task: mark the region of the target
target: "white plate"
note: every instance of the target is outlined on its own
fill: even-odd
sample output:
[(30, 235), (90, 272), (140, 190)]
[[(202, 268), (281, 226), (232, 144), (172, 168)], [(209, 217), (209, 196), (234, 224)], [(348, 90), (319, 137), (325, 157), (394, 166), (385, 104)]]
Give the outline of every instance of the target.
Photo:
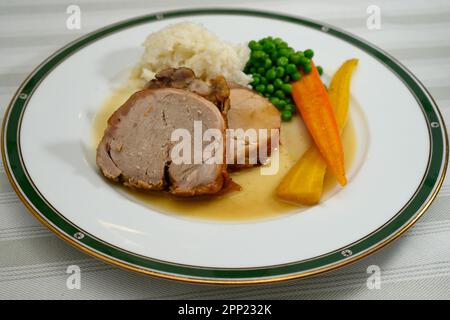
[[(444, 124), (437, 107), (428, 93), (412, 74), (387, 54), (367, 43), (333, 27), (305, 19), (265, 12), (225, 9), (208, 9), (171, 12), (131, 19), (94, 32), (70, 44), (53, 55), (37, 68), (21, 86), (8, 109), (3, 125), (2, 148), (5, 167), (16, 192), (36, 217), (56, 233), (78, 248), (99, 258), (131, 270), (173, 279), (207, 283), (260, 283), (305, 276), (333, 269), (365, 256), (396, 238), (415, 222), (434, 199), (445, 174), (448, 150)], [(101, 177), (95, 165), (95, 151), (92, 145), (93, 118), (102, 102), (139, 58), (142, 51), (141, 44), (148, 34), (170, 24), (186, 20), (199, 22), (225, 40), (240, 43), (270, 35), (282, 37), (295, 48), (315, 48), (315, 60), (332, 72), (344, 61), (355, 56), (360, 61), (352, 81), (352, 117), (358, 135), (357, 162), (349, 173), (350, 180), (347, 186), (322, 203), (296, 214), (258, 221), (227, 223), (197, 219), (187, 219), (158, 212), (120, 195), (115, 188)]]

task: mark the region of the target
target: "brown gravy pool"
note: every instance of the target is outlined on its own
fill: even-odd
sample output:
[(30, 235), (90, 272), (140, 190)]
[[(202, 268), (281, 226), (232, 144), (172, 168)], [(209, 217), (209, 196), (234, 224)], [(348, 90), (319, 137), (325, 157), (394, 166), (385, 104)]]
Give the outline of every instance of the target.
[[(256, 167), (231, 174), (232, 179), (242, 187), (241, 191), (233, 192), (217, 197), (206, 197), (191, 199), (173, 197), (169, 194), (160, 192), (145, 193), (131, 190), (125, 187), (119, 187), (122, 191), (140, 203), (153, 209), (162, 212), (192, 218), (226, 221), (244, 221), (269, 218), (284, 215), (295, 210), (300, 211), (301, 207), (279, 200), (274, 193), (276, 187), (287, 172), (307, 149), (310, 143), (310, 138), (299, 116), (294, 116), (290, 122), (282, 123), (280, 140), (281, 144), (279, 151), (279, 170), (276, 175), (266, 176), (260, 174), (260, 168)], [(117, 90), (109, 97), (105, 101), (94, 118), (93, 139), (94, 151), (102, 137), (109, 117), (114, 111), (126, 101), (131, 94), (139, 89), (134, 86), (129, 86)], [(346, 161), (345, 165), (348, 171), (355, 155), (356, 145), (355, 129), (352, 122), (348, 121), (342, 137)], [(324, 195), (335, 187), (337, 183), (331, 174), (327, 173), (324, 184)]]

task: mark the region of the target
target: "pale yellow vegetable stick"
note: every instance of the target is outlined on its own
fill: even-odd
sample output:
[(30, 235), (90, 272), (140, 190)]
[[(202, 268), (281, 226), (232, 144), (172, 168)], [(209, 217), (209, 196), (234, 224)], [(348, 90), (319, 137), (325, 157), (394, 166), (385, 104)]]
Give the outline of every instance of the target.
[[(317, 204), (320, 200), (323, 189), (323, 183), (327, 166), (316, 146), (313, 143), (311, 146), (299, 160), (290, 170), (276, 189), (277, 196), (283, 199), (306, 205), (310, 205)], [(351, 75), (358, 61), (357, 59), (352, 59), (345, 62), (334, 75), (331, 82), (328, 90), (328, 94), (334, 113), (338, 127), (341, 133), (346, 123), (348, 117)]]

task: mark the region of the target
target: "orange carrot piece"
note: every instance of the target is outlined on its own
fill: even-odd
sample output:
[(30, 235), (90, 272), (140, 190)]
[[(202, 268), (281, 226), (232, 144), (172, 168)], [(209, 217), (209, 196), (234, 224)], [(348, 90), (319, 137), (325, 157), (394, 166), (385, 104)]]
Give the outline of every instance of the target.
[(292, 83), (292, 95), (297, 108), (301, 115), (306, 126), (322, 156), (333, 174), (339, 183), (343, 186), (347, 184), (344, 165), (344, 154), (340, 134), (327, 91), (313, 62), (311, 60), (312, 66), (311, 72), (307, 74), (303, 73), (301, 79)]

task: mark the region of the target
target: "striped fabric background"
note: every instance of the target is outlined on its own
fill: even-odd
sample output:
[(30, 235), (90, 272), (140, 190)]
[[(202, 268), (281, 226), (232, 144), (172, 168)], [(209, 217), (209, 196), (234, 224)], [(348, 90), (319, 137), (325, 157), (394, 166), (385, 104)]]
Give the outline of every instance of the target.
[[(1, 164), (0, 169), (0, 299), (141, 299), (252, 298), (309, 299), (318, 298), (341, 299), (415, 298), (419, 299), (450, 298), (450, 178), (446, 178), (443, 188), (430, 210), (414, 227), (398, 240), (380, 252), (351, 266), (317, 277), (269, 285), (230, 287), (195, 285), (151, 278), (125, 271), (96, 260), (74, 249), (50, 233), (29, 214), (13, 192)], [(34, 67), (54, 51), (68, 42), (101, 26), (141, 14), (177, 8), (215, 6), (227, 6), (257, 8), (305, 16), (335, 25), (360, 36), (386, 50), (407, 66), (429, 89), (439, 105), (447, 123), (450, 123), (450, 2), (417, 0), (391, 1), (350, 0), (344, 1), (212, 1), (188, 0), (184, 1), (164, 0), (91, 0), (68, 1), (64, 0), (0, 0), (0, 113), (2, 118), (8, 103), (17, 87)], [(82, 29), (76, 31), (66, 30), (67, 8), (72, 3), (81, 7)], [(368, 30), (366, 26), (366, 8), (371, 5), (378, 5), (381, 10), (381, 30)], [(66, 286), (68, 265), (78, 265), (81, 269), (81, 290), (68, 290)], [(366, 284), (369, 275), (366, 270), (371, 264), (381, 267), (381, 288), (370, 290)]]

